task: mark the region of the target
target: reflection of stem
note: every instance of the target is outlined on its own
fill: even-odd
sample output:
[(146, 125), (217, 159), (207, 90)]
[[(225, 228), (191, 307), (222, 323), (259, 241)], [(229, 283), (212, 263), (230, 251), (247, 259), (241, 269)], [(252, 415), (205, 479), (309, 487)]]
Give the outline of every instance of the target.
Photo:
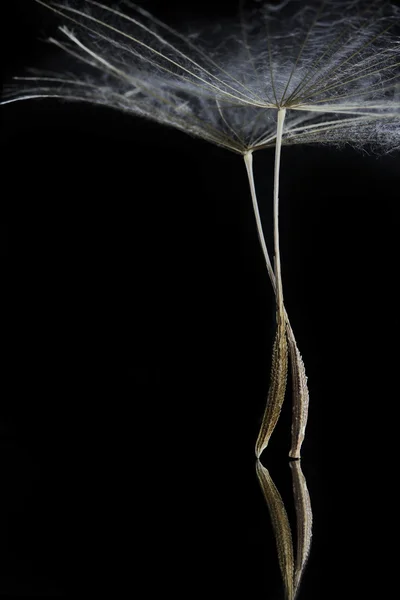
[(298, 594), (302, 577), (310, 552), (312, 532), (312, 513), (310, 499), (305, 478), (301, 469), (300, 461), (294, 461), (290, 463), (296, 516), (297, 544), (295, 562), (291, 530), (286, 510), (282, 499), (267, 470), (257, 458), (256, 467), (257, 477), (267, 504), (272, 524), (277, 550), (279, 564), (285, 590), (285, 600), (294, 600)]
[[(295, 339), (283, 302), (282, 284), (280, 274), (279, 233), (278, 202), (280, 153), (284, 114), (278, 110), (277, 143), (275, 169), (274, 196), (274, 237), (276, 270), (279, 275), (280, 285), (273, 270), (263, 232), (255, 188), (253, 168), (253, 156), (251, 150), (244, 155), (245, 163), (259, 239), (265, 259), (268, 274), (277, 299), (278, 317), (277, 321), (279, 330), (279, 318), (286, 323), (286, 334), (288, 339), (292, 371), (293, 391), (292, 443), (289, 455), (293, 458), (299, 458), (307, 421), (309, 396), (304, 364)], [(283, 383), (285, 364), (284, 356), (286, 348), (281, 348), (281, 358), (277, 357), (279, 343), (282, 344), (282, 332), (277, 332), (274, 346), (275, 362), (271, 374), (271, 385), (267, 400), (267, 407), (273, 402), (274, 406), (267, 412), (266, 408), (256, 448), (256, 452), (259, 456), (267, 444), (277, 422), (284, 396), (276, 399), (272, 390), (272, 379), (281, 377), (281, 388)], [(279, 375), (279, 363), (284, 371)], [(270, 418), (270, 422), (265, 421)]]

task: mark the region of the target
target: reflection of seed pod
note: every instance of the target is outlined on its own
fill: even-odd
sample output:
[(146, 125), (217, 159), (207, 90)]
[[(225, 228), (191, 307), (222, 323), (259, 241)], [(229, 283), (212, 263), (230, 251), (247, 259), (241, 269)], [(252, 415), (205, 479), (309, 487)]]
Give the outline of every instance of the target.
[(291, 461), (290, 466), (292, 473), (293, 490), (297, 525), (297, 542), (296, 557), (294, 577), (294, 582), (295, 594), (299, 593), (298, 592), (302, 576), (310, 553), (312, 533), (312, 512), (310, 498), (305, 478), (301, 469), (300, 461)]
[(267, 504), (272, 524), (277, 550), (279, 564), (285, 590), (285, 600), (294, 600), (294, 570), (293, 547), (291, 531), (287, 514), (281, 497), (267, 470), (257, 458), (256, 467), (256, 473)]

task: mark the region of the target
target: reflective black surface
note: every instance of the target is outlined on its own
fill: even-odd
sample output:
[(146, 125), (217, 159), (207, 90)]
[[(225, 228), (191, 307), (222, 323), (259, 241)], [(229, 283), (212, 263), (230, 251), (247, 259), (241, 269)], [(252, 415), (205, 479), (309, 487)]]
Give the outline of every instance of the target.
[[(164, 592), (179, 598), (224, 597), (283, 599), (283, 589), (269, 514), (254, 471), (254, 446), (267, 392), (274, 321), (273, 297), (258, 242), (242, 159), (176, 132), (105, 110), (51, 102), (12, 105), (4, 109), (3, 210), (9, 212), (9, 249), (3, 261), (5, 349), (1, 427), (2, 494), (1, 590), (2, 595), (68, 595), (130, 592), (148, 597)], [(399, 184), (398, 156), (378, 158), (347, 149), (283, 148), (281, 192), (281, 244), (285, 301), (310, 380), (310, 415), (301, 463), (311, 497), (314, 520), (312, 548), (298, 600), (331, 598), (392, 597), (395, 591), (396, 557), (387, 542), (396, 535), (398, 422), (396, 417), (398, 342), (397, 244)], [(283, 498), (294, 531), (295, 515), (288, 458), (291, 414), (288, 396), (279, 423), (262, 458)], [(267, 240), (271, 240), (273, 153), (267, 151), (255, 157), (255, 172)]]

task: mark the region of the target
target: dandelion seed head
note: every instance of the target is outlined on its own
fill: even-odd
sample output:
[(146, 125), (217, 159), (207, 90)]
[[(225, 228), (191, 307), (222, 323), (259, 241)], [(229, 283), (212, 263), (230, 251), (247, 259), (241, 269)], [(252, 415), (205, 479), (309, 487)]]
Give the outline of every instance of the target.
[(72, 2), (35, 0), (56, 13), (63, 22), (52, 42), (68, 54), (76, 65), (76, 75), (57, 74), (29, 77), (5, 94), (3, 103), (23, 99), (54, 96), (104, 105), (171, 126), (236, 152), (243, 153), (274, 145), (278, 109), (287, 108), (283, 144), (306, 143), (350, 143), (356, 147), (370, 144), (385, 151), (398, 147), (400, 108), (400, 44), (398, 34), (399, 10), (384, 2), (358, 0), (301, 2), (297, 0), (286, 0), (276, 5), (261, 2), (249, 12), (241, 11), (237, 19), (198, 28), (192, 23), (188, 31), (176, 31), (143, 9), (126, 0), (117, 8), (111, 8), (95, 0), (83, 0)]

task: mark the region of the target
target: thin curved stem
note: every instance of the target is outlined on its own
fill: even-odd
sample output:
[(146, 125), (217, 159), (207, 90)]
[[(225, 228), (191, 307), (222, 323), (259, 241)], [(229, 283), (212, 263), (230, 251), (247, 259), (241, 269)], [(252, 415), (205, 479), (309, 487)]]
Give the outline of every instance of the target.
[[(277, 299), (277, 335), (274, 345), (270, 387), (265, 411), (256, 445), (256, 455), (259, 456), (267, 444), (279, 417), (281, 407), (283, 402), (286, 385), (287, 370), (285, 328), (288, 342), (292, 372), (293, 415), (292, 420), (292, 442), (289, 455), (293, 458), (299, 458), (307, 421), (309, 396), (304, 364), (295, 339), (283, 302), (282, 282), (280, 277), (280, 296), (278, 300), (278, 283), (271, 262), (263, 231), (256, 193), (253, 169), (253, 158), (252, 151), (248, 151), (244, 156), (259, 240), (265, 260), (269, 277)], [(279, 241), (279, 156), (275, 163), (274, 208), (274, 236), (275, 254), (279, 259), (274, 261), (280, 271)], [(278, 152), (281, 148), (284, 114), (282, 114), (278, 122), (277, 133), (276, 137), (280, 136)]]
[(275, 293), (276, 293), (276, 285), (275, 276), (267, 248), (262, 226), (258, 205), (255, 187), (253, 168), (253, 155), (252, 150), (244, 154), (244, 160), (247, 172), (252, 202), (257, 228), (258, 235), (266, 263), (268, 274)]
[[(286, 316), (284, 311), (279, 249), (279, 175), (280, 157), (285, 109), (279, 109), (278, 113), (276, 143), (274, 185), (274, 255), (275, 268), (274, 279), (272, 275), (272, 268), (267, 251), (264, 238), (260, 233), (262, 229), (258, 209), (254, 210), (264, 253), (267, 261), (267, 267), (270, 274), (271, 282), (275, 280), (275, 289), (277, 312), (277, 323), (275, 339), (273, 344), (270, 382), (265, 409), (255, 447), (255, 452), (258, 459), (266, 447), (278, 421), (285, 395), (288, 369), (288, 344), (286, 334)], [(254, 207), (255, 205), (255, 197), (254, 182), (251, 177), (250, 182)], [(249, 173), (252, 165), (248, 154), (245, 162)]]
[(274, 183), (274, 198), (273, 209), (274, 231), (274, 261), (276, 284), (276, 295), (278, 318), (284, 320), (283, 289), (282, 285), (280, 252), (279, 239), (279, 185), (280, 163), (282, 141), (283, 127), (286, 113), (286, 109), (280, 108), (277, 114), (277, 130), (275, 156)]

